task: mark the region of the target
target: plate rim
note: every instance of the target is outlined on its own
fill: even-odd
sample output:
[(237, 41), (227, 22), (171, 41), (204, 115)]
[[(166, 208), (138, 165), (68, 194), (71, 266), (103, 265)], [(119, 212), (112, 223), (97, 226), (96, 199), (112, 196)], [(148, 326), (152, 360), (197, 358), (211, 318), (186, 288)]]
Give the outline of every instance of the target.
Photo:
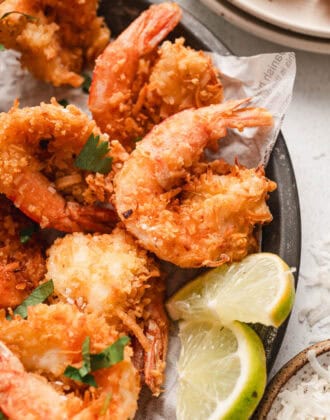
[[(252, 5), (253, 1), (241, 0), (227, 0), (236, 7), (263, 21), (267, 22), (284, 29), (303, 34), (315, 37), (319, 37), (323, 38), (330, 39), (330, 23), (328, 28), (322, 30), (318, 29), (315, 25), (306, 28), (303, 23), (294, 23), (284, 15), (280, 17), (269, 10), (266, 10), (266, 5), (263, 9), (259, 4), (255, 5), (256, 4)], [(264, 5), (270, 3), (268, 2), (262, 4)]]
[(264, 22), (236, 7), (224, 0), (200, 0), (205, 6), (215, 13), (221, 16), (230, 23), (242, 30), (247, 32), (262, 39), (288, 47), (305, 51), (327, 55), (330, 54), (330, 39), (312, 37), (307, 35), (300, 34), (289, 31)]

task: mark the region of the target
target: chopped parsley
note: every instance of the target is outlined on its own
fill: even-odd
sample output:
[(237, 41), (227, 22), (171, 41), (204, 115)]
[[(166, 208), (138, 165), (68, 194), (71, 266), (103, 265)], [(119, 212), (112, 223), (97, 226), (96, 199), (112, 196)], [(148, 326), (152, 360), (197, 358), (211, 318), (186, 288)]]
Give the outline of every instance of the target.
[(64, 372), (64, 375), (76, 381), (81, 382), (87, 384), (96, 388), (97, 386), (94, 376), (90, 374), (91, 370), (91, 364), (90, 343), (90, 339), (88, 336), (84, 341), (82, 345), (82, 351), (83, 361), (82, 368), (78, 369), (72, 366), (67, 366)]
[(38, 228), (39, 227), (35, 224), (31, 224), (30, 226), (25, 227), (20, 230), (19, 234), (20, 238), (20, 242), (23, 244), (26, 244), (32, 237), (35, 232), (37, 232)]
[(90, 87), (91, 85), (92, 79), (87, 73), (83, 73), (84, 80), (81, 86), (82, 89), (84, 93), (89, 94)]
[[(23, 319), (27, 318), (28, 312), (28, 306), (34, 306), (45, 301), (54, 291), (54, 285), (52, 279), (47, 282), (42, 284), (32, 291), (32, 293), (18, 306), (16, 308), (13, 312), (16, 315), (20, 315)], [(12, 318), (8, 314), (7, 319), (11, 320)]]
[(58, 101), (59, 104), (65, 108), (69, 105), (69, 103), (66, 99), (62, 99)]
[[(5, 48), (3, 44), (0, 44), (0, 51), (4, 51), (5, 49)], [(0, 419), (1, 420), (1, 416)]]
[(80, 169), (87, 170), (93, 172), (97, 172), (102, 174), (106, 174), (110, 172), (112, 167), (112, 158), (105, 156), (110, 150), (108, 142), (105, 141), (99, 142), (100, 136), (96, 136), (92, 133), (89, 137), (86, 143), (81, 151), (77, 157), (75, 161), (75, 166)]
[(4, 14), (0, 17), (0, 20), (4, 19), (10, 15), (13, 14), (19, 14), (23, 16), (29, 21), (34, 21), (38, 20), (38, 18), (34, 16), (21, 12), (17, 11), (11, 11)]
[(101, 352), (100, 353), (91, 355), (91, 367), (92, 371), (98, 370), (104, 368), (110, 367), (114, 365), (123, 360), (124, 356), (124, 347), (128, 344), (130, 339), (126, 336), (121, 337), (114, 343)]
[(142, 140), (144, 138), (142, 136), (138, 136), (138, 137), (134, 139), (135, 144), (136, 143)]
[(0, 412), (0, 420), (9, 420), (7, 416), (1, 411)]
[[(72, 366), (67, 366), (64, 372), (65, 376), (79, 382), (87, 384), (96, 388), (97, 384), (94, 377), (91, 373), (102, 368), (110, 367), (124, 359), (124, 346), (129, 343), (130, 339), (126, 336), (123, 336), (111, 345), (98, 354), (90, 354), (90, 338), (87, 336), (82, 345), (82, 352), (83, 362), (81, 368), (76, 368)], [(111, 395), (109, 399), (110, 402)]]

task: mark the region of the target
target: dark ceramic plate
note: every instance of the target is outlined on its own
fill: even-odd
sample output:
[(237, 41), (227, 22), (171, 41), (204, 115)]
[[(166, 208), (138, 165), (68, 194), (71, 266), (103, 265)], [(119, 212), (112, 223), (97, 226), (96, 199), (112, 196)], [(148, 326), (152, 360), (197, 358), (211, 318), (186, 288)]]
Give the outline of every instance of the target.
[[(297, 283), (300, 259), (301, 235), (299, 202), (295, 178), (289, 154), (282, 134), (280, 133), (270, 158), (266, 171), (269, 178), (276, 181), (278, 185), (276, 192), (272, 193), (268, 203), (275, 220), (263, 229), (262, 240), (262, 250), (275, 253), (285, 260), (289, 266), (296, 268), (295, 277)], [(219, 40), (202, 24), (185, 10), (181, 22), (168, 38), (173, 39), (182, 36), (186, 39), (186, 44), (196, 49), (211, 51), (224, 55), (230, 54), (228, 48)], [(145, 0), (102, 0), (99, 13), (104, 16), (112, 31), (112, 35), (116, 37), (136, 17), (153, 2)], [(282, 341), (287, 324), (287, 322), (278, 330), (269, 327), (257, 326), (255, 328), (264, 342), (267, 357), (268, 369), (270, 370), (274, 362)], [(191, 272), (186, 276), (191, 278)]]

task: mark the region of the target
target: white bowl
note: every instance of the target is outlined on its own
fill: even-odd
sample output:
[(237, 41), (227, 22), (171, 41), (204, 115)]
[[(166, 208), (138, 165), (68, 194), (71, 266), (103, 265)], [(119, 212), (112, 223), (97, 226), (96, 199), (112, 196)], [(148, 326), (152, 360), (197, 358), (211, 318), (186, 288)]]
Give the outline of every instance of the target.
[(298, 49), (324, 54), (330, 54), (330, 39), (318, 38), (289, 31), (267, 23), (249, 14), (234, 6), (226, 0), (200, 0), (203, 3), (213, 11), (231, 23), (239, 28), (266, 40), (286, 46), (286, 47)]

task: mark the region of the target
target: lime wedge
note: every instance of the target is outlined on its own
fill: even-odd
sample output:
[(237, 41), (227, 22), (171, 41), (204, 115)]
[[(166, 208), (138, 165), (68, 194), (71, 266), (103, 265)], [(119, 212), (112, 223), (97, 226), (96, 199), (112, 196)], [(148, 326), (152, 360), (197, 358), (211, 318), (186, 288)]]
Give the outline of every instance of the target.
[(240, 420), (247, 419), (251, 416), (262, 396), (266, 382), (266, 370), (265, 355), (262, 343), (256, 333), (248, 326), (239, 322), (235, 322), (224, 327), (217, 320), (203, 321), (184, 321), (180, 323), (181, 352), (178, 364), (179, 384), (177, 396), (177, 420)]
[(236, 320), (251, 323), (261, 323), (265, 325), (277, 327), (282, 324), (292, 309), (295, 293), (293, 276), (289, 267), (279, 256), (269, 253), (259, 253), (250, 255), (240, 262), (222, 266), (211, 270), (200, 276), (188, 284), (171, 297), (166, 306), (170, 316), (173, 320), (184, 319), (203, 319), (208, 320), (213, 318), (220, 320), (223, 325)]

